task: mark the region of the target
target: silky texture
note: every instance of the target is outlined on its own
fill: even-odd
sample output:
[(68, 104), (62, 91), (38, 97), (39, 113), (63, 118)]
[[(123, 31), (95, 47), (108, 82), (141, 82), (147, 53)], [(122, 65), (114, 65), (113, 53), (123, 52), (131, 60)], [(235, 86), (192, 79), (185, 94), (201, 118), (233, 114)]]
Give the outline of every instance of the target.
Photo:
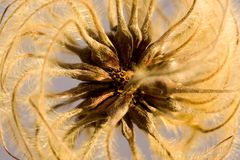
[[(15, 0), (11, 1), (1, 0), (0, 5), (4, 9), (0, 18), (0, 137), (1, 144), (7, 153), (14, 159), (55, 160), (124, 159), (124, 155), (119, 154), (114, 144), (119, 143), (115, 135), (120, 133), (129, 145), (120, 147), (128, 147), (134, 160), (150, 159), (177, 160), (205, 160), (236, 159), (240, 158), (239, 141), (239, 133), (240, 75), (239, 28), (239, 18), (237, 14), (234, 1), (228, 0), (90, 0)], [(138, 146), (136, 128), (144, 132), (145, 137), (148, 141), (151, 152), (151, 158), (144, 155), (145, 149)]]

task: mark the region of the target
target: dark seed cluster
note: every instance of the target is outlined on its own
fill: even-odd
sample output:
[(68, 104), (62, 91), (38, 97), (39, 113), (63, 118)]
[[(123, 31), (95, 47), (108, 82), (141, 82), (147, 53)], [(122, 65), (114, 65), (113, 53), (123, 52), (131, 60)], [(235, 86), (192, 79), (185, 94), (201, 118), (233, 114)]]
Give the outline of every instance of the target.
[(124, 85), (128, 82), (131, 77), (130, 78), (128, 74), (127, 76), (127, 72), (133, 72), (131, 71), (126, 71), (121, 69), (116, 71), (115, 70), (109, 71), (109, 75), (110, 75), (113, 81), (112, 83), (114, 88), (116, 89), (116, 92), (120, 92), (124, 89)]

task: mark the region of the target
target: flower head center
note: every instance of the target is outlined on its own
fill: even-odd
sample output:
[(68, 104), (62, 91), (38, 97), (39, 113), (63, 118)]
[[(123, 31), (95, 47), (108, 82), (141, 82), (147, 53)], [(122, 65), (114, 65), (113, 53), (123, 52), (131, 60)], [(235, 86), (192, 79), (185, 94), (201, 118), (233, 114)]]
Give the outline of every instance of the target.
[(126, 83), (130, 80), (133, 75), (133, 71), (129, 70), (127, 70), (127, 71), (121, 68), (122, 69), (114, 70), (110, 71), (109, 74), (111, 77), (113, 81), (113, 85), (115, 88), (117, 92), (121, 92), (121, 90), (123, 90)]

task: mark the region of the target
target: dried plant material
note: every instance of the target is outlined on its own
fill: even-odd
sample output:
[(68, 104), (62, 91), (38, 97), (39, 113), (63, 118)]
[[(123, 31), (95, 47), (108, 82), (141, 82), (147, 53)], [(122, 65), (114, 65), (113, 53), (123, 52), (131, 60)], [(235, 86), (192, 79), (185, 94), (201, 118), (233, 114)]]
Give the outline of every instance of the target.
[[(0, 24), (0, 121), (0, 141), (3, 148), (13, 159), (54, 160), (124, 159), (124, 155), (118, 154), (113, 143), (118, 143), (114, 138), (118, 132), (126, 139), (131, 154), (131, 158), (135, 160), (149, 159), (176, 160), (202, 160), (209, 159), (214, 160), (227, 159), (236, 160), (240, 158), (239, 141), (239, 129), (240, 77), (238, 73), (240, 68), (239, 39), (239, 27), (233, 1), (229, 0), (128, 0), (39, 0), (35, 1), (21, 0), (2, 0), (0, 4), (1, 9)], [(151, 151), (151, 155), (145, 153), (145, 149), (139, 146), (136, 128), (144, 132)], [(77, 85), (70, 85), (74, 81)]]

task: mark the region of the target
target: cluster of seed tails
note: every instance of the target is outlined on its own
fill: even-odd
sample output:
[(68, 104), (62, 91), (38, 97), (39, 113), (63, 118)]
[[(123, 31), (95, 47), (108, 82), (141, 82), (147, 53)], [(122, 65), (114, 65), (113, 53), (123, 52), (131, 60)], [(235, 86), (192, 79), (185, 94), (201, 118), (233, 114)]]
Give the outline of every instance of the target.
[[(1, 0), (0, 6), (0, 143), (5, 150), (13, 159), (50, 160), (75, 160), (106, 159), (111, 160), (129, 158), (121, 153), (121, 148), (129, 148), (133, 160), (147, 159), (178, 160), (202, 160), (209, 159), (213, 160), (228, 159), (235, 160), (240, 157), (239, 136), (240, 73), (239, 31), (238, 20), (233, 7), (235, 2), (228, 0), (75, 0)], [(139, 147), (139, 131), (144, 133), (144, 139), (148, 140), (147, 147)], [(125, 139), (127, 143), (119, 142), (121, 137)], [(116, 143), (123, 144), (116, 150)]]

